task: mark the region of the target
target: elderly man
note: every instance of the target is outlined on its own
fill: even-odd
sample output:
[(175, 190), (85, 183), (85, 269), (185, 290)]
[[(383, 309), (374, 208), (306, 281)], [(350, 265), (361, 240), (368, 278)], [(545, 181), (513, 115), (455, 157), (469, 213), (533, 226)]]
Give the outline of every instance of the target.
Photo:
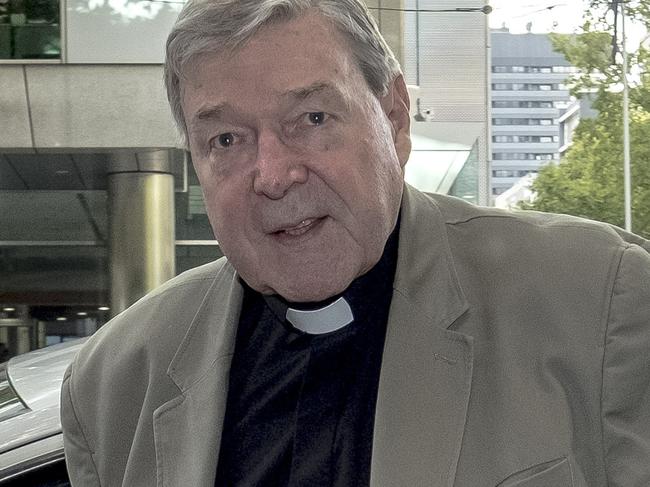
[(226, 257), (177, 277), (131, 307), (95, 334), (66, 373), (62, 396), (62, 418), (69, 472), (74, 486), (554, 486), (650, 486), (650, 243), (608, 226), (571, 217), (507, 212), (475, 207), (449, 197), (423, 194), (403, 184), (403, 170), (410, 152), (408, 94), (399, 67), (360, 0), (208, 0), (186, 4), (167, 42), (166, 83), (173, 113), (191, 151), (213, 229)]

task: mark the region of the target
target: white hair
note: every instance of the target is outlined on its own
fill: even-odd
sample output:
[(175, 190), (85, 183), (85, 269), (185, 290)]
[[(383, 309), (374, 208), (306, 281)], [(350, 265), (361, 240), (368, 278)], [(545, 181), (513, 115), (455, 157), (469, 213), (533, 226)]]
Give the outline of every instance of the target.
[(395, 77), (401, 73), (399, 63), (383, 38), (376, 24), (362, 0), (189, 0), (183, 8), (167, 40), (164, 76), (168, 99), (177, 126), (186, 147), (188, 142), (187, 129), (181, 106), (181, 83), (185, 70), (196, 57), (209, 52), (218, 53), (239, 48), (261, 28), (269, 24), (291, 20), (312, 9), (327, 17), (348, 40), (350, 49), (359, 68), (372, 92), (377, 96), (384, 95)]

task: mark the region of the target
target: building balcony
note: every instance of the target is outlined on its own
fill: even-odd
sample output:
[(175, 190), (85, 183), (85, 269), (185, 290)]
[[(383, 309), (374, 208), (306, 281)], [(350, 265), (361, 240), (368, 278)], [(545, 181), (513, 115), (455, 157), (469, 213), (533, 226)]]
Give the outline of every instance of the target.
[(559, 142), (541, 143), (530, 142), (510, 143), (502, 143), (492, 142), (492, 152), (503, 152), (508, 153), (517, 152), (540, 153), (558, 152)]
[(559, 125), (492, 125), (492, 135), (543, 135), (541, 136), (555, 135), (560, 136)]
[(568, 90), (553, 90), (543, 91), (521, 90), (491, 90), (491, 100), (531, 100), (552, 101), (556, 100), (561, 101), (570, 99), (570, 94)]
[(557, 108), (491, 108), (492, 116), (495, 117), (518, 118), (538, 117), (553, 118), (558, 118), (560, 115), (560, 110)]

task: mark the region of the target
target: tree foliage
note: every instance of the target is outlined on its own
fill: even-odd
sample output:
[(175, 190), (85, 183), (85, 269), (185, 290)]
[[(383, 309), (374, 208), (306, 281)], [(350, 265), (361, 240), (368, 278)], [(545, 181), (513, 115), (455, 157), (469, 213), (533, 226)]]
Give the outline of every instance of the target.
[[(575, 133), (572, 146), (561, 163), (543, 168), (532, 186), (538, 197), (533, 203), (521, 206), (529, 209), (571, 214), (623, 226), (624, 220), (622, 97), (621, 90), (622, 70), (620, 55), (613, 55), (614, 23), (612, 12), (606, 9), (612, 2), (601, 0), (592, 0), (590, 10), (586, 13), (582, 32), (576, 35), (564, 35), (552, 34), (552, 41), (556, 50), (564, 54), (568, 61), (582, 71), (571, 79), (574, 95), (581, 96), (586, 90), (595, 95), (594, 107), (598, 112), (596, 119), (582, 119)], [(643, 45), (629, 55), (629, 62), (633, 69), (635, 82), (630, 90), (630, 137), (632, 176), (632, 216), (634, 232), (650, 239), (650, 53)], [(626, 4), (626, 16), (650, 27), (650, 0)]]

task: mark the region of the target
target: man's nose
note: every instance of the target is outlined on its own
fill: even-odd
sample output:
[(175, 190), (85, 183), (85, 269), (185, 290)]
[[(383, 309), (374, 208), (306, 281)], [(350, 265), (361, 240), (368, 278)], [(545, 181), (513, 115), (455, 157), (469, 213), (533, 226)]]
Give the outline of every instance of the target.
[(257, 194), (264, 195), (272, 199), (281, 199), (293, 185), (305, 183), (308, 177), (308, 171), (302, 162), (302, 158), (297, 150), (290, 148), (276, 133), (266, 132), (259, 135), (258, 142), (256, 166), (253, 184), (254, 190)]

